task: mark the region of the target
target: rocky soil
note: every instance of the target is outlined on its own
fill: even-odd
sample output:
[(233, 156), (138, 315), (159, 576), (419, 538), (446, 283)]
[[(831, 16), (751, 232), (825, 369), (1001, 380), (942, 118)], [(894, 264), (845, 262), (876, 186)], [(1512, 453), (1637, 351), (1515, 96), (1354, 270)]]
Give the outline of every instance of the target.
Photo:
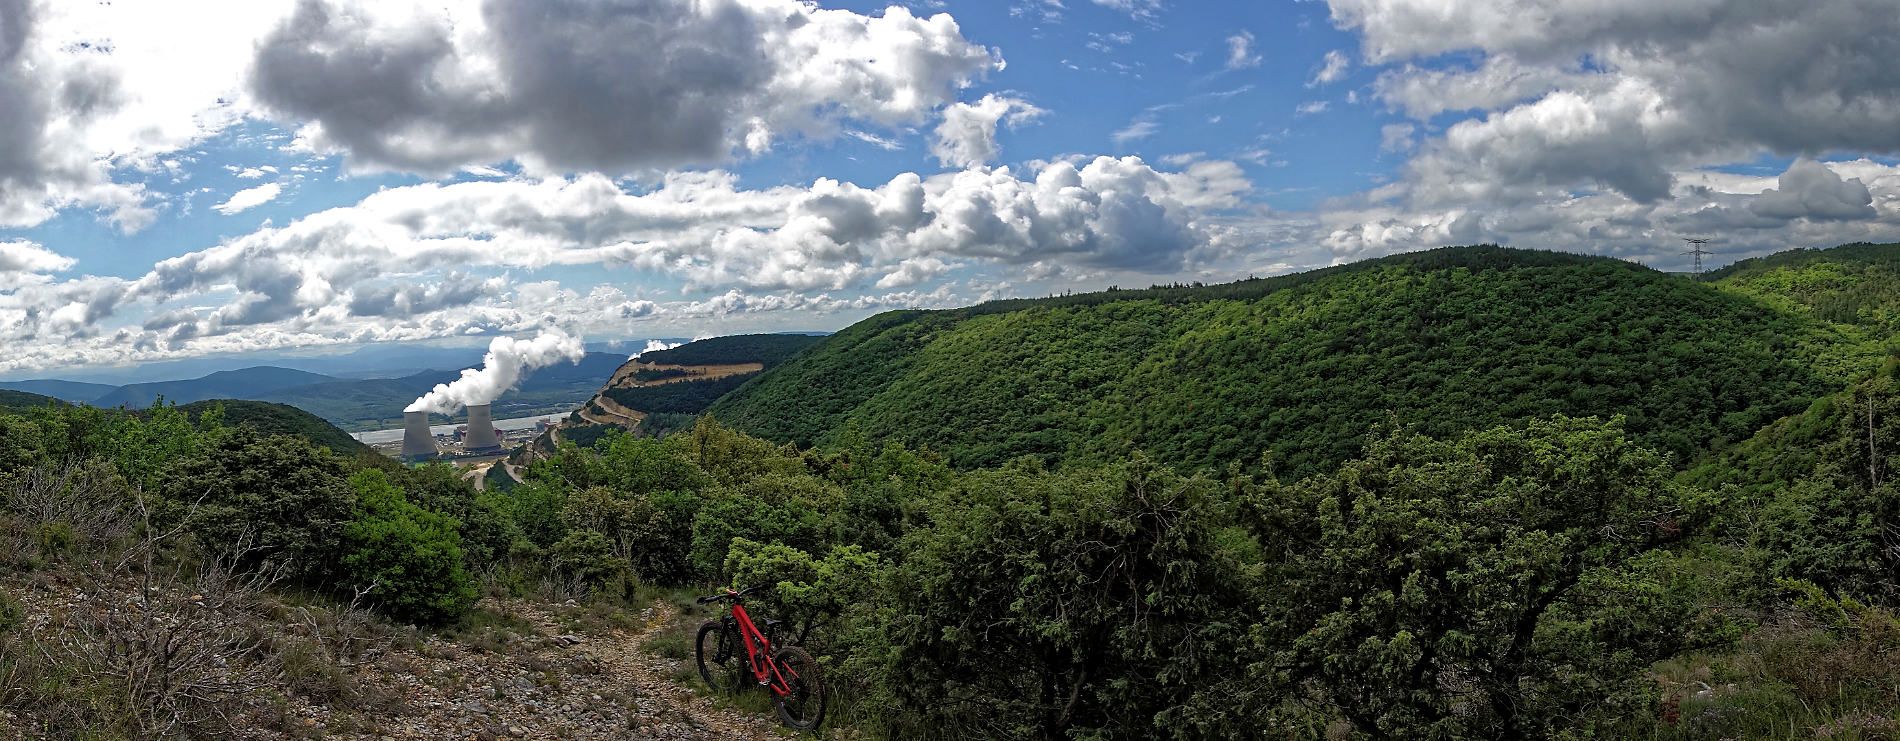
[[(351, 659), (299, 666), (288, 646), (315, 645), (322, 626), (293, 618), (295, 608), (229, 611), (237, 617), (217, 619), (235, 634), (255, 635), (260, 649), (230, 665), (251, 672), (264, 683), (240, 697), (226, 697), (228, 725), (203, 734), (217, 738), (460, 739), (759, 739), (788, 737), (770, 713), (740, 710), (694, 692), (691, 659), (670, 659), (657, 653), (647, 644), (683, 618), (663, 599), (642, 610), (603, 615), (603, 610), (579, 605), (490, 599), (481, 603), (482, 627), (439, 636), (388, 625), (355, 627)], [(41, 575), (37, 579), (0, 582), (0, 587), (23, 609), (26, 625), (46, 645), (76, 640), (57, 628), (93, 605), (128, 604), (139, 588), (136, 583), (83, 584)], [(30, 707), (0, 705), (0, 739), (81, 737), (85, 730), (60, 728)], [(173, 603), (188, 612), (205, 600), (201, 595), (180, 595)], [(51, 723), (53, 732), (24, 730)]]
[(413, 648), (366, 652), (371, 663), (358, 674), (361, 681), (397, 696), (382, 701), (377, 711), (337, 714), (307, 701), (291, 712), (302, 724), (329, 738), (392, 739), (765, 739), (779, 735), (773, 718), (723, 707), (674, 681), (673, 676), (692, 670), (691, 663), (660, 657), (644, 650), (645, 641), (677, 616), (671, 605), (659, 601), (639, 614), (640, 626), (585, 635), (567, 631), (560, 617), (585, 608), (512, 601), (484, 605), (532, 626), (526, 635), (513, 636), (498, 652), (482, 645), (429, 637)]

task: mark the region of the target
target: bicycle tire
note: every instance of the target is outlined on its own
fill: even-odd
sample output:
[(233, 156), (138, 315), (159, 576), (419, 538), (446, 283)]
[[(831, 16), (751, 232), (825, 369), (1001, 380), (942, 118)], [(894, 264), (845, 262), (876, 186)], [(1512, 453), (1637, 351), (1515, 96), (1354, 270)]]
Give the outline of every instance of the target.
[(787, 646), (774, 651), (772, 658), (792, 691), (788, 696), (774, 696), (774, 704), (783, 725), (794, 730), (809, 731), (817, 729), (823, 723), (828, 697), (819, 665), (806, 651), (796, 646)]
[(748, 678), (743, 670), (742, 648), (732, 630), (723, 621), (711, 620), (702, 623), (697, 632), (695, 642), (695, 654), (699, 673), (704, 681), (717, 693), (731, 693), (744, 686)]

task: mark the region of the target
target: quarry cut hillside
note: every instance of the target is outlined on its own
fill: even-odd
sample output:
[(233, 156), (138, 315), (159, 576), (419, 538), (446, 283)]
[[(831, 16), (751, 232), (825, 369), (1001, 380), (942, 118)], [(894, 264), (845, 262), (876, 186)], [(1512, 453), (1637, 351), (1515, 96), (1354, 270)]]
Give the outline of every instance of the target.
[(515, 479), (521, 468), (552, 453), (563, 441), (589, 446), (612, 430), (655, 436), (679, 429), (722, 396), (738, 388), (761, 373), (823, 339), (819, 336), (803, 334), (730, 335), (695, 341), (667, 349), (647, 351), (625, 361), (587, 403), (495, 467), (487, 480), (504, 485)]
[(960, 310), (887, 312), (851, 326), (716, 402), (708, 411), (722, 422), (767, 439), (824, 446), (852, 434), (936, 450), (960, 468), (990, 467), (1022, 455), (1061, 461), (1109, 460), (1137, 451), (1189, 468), (1266, 467), (1290, 476), (1321, 470), (1355, 454), (1370, 427), (1394, 419), (1436, 436), (1548, 414), (1624, 416), (1633, 434), (1684, 462), (1803, 407), (1879, 355), (1855, 328), (1784, 307), (1783, 301), (1614, 259), (1482, 246), (1439, 249), (1287, 276), (1212, 286), (1176, 286), (991, 303)]

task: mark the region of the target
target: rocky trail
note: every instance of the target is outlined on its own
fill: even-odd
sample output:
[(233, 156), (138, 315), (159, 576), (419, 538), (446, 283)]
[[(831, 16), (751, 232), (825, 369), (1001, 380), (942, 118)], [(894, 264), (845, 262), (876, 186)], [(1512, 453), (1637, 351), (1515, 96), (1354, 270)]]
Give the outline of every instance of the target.
[[(663, 598), (640, 610), (611, 612), (578, 604), (486, 599), (479, 604), (480, 627), (449, 634), (432, 634), (378, 622), (361, 624), (342, 632), (300, 619), (295, 608), (281, 606), (274, 612), (224, 608), (203, 595), (166, 596), (165, 626), (194, 614), (212, 618), (203, 629), (225, 635), (263, 636), (266, 649), (235, 659), (221, 674), (241, 668), (258, 683), (257, 689), (221, 700), (222, 727), (202, 729), (207, 736), (246, 739), (577, 739), (761, 739), (789, 737), (771, 713), (741, 710), (696, 693), (693, 661), (679, 634), (692, 619)], [(44, 573), (33, 579), (0, 580), (0, 587), (21, 609), (22, 627), (55, 655), (66, 655), (89, 639), (59, 627), (97, 608), (131, 605), (140, 586), (133, 579), (77, 580)], [(37, 718), (0, 709), (0, 739), (64, 738), (71, 729), (57, 717)], [(337, 641), (338, 634), (354, 645), (349, 659), (298, 660), (299, 647)]]
[(333, 738), (460, 739), (768, 739), (782, 736), (773, 717), (724, 707), (672, 680), (675, 675), (691, 671), (691, 662), (665, 658), (647, 650), (647, 642), (681, 617), (672, 605), (660, 600), (636, 615), (641, 625), (585, 634), (570, 633), (561, 613), (584, 610), (579, 606), (511, 601), (484, 604), (531, 627), (528, 635), (516, 636), (498, 650), (484, 650), (481, 642), (429, 638), (412, 650), (391, 650), (378, 657), (366, 679), (400, 695), (381, 702), (391, 713), (356, 713), (334, 725), (320, 707), (310, 705), (304, 723), (320, 736)]

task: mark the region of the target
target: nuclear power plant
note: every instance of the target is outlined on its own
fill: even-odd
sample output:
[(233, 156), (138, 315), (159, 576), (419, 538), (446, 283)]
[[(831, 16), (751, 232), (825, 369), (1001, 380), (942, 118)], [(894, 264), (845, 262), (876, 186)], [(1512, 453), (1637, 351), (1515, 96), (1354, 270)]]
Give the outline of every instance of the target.
[[(493, 339), (479, 369), (464, 369), (454, 381), (438, 384), (405, 408), (399, 456), (404, 461), (449, 460), (487, 466), (493, 462), (469, 460), (504, 454), (503, 435), (495, 426), (490, 403), (518, 385), (528, 372), (563, 359), (578, 363), (586, 354), (580, 339), (552, 329), (527, 342), (504, 336)], [(457, 407), (467, 409), (467, 425), (459, 429), (446, 451), (439, 447), (429, 424), (429, 412), (450, 416)], [(357, 438), (389, 455), (396, 446), (391, 430), (375, 430)], [(509, 420), (514, 428), (512, 434), (522, 442), (533, 439), (536, 431), (528, 429), (535, 419)]]
[(502, 447), (497, 437), (492, 418), (489, 404), (467, 406), (468, 417), (467, 430), (464, 439), (464, 452), (469, 453), (497, 453), (502, 451)]
[(428, 420), (428, 413), (424, 411), (405, 411), (404, 416), (404, 432), (401, 459), (408, 461), (434, 460), (439, 454)]

